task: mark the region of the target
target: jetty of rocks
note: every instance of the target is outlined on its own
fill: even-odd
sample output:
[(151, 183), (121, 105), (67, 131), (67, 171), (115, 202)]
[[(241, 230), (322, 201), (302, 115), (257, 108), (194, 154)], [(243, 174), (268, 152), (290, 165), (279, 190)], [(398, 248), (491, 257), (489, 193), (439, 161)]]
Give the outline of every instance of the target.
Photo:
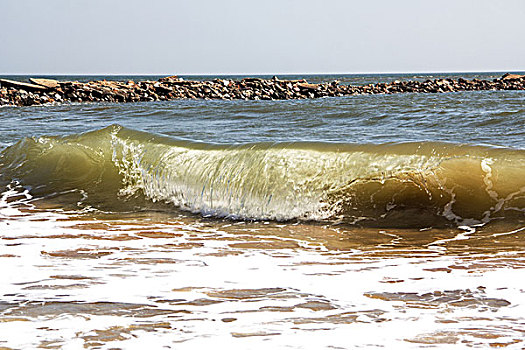
[(369, 84), (364, 86), (344, 85), (337, 81), (317, 84), (309, 83), (305, 80), (282, 80), (275, 77), (271, 79), (247, 78), (238, 80), (218, 79), (207, 81), (184, 80), (176, 76), (162, 78), (157, 81), (99, 81), (81, 82), (31, 78), (28, 82), (0, 79), (0, 105), (27, 106), (45, 104), (90, 102), (121, 102), (160, 101), (178, 99), (214, 99), (231, 100), (235, 99), (254, 100), (271, 100), (298, 99), (370, 94), (415, 93), (439, 93), (465, 91), (498, 90), (525, 90), (525, 75), (507, 74), (493, 80), (439, 79), (420, 81), (395, 81), (388, 83)]

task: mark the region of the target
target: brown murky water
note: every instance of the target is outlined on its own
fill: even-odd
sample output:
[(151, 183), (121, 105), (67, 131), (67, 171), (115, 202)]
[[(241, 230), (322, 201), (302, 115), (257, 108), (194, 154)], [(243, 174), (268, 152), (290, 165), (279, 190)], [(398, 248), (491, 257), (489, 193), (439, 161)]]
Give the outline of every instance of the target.
[(240, 222), (148, 212), (114, 215), (68, 213), (53, 209), (38, 209), (29, 204), (3, 202), (0, 209), (0, 260), (2, 264), (0, 298), (0, 349), (119, 349), (167, 348), (192, 349), (211, 345), (239, 349), (255, 348), (332, 349), (363, 347), (424, 348), (431, 346), (521, 348), (525, 347), (525, 286), (525, 225), (498, 223), (474, 229), (430, 229), (426, 230), (384, 229), (263, 222)]
[[(524, 91), (486, 91), (436, 94), (399, 94), (285, 101), (219, 101), (187, 100), (129, 104), (87, 104), (0, 109), (0, 349), (197, 349), (209, 347), (235, 349), (462, 348), (525, 348), (525, 138)], [(360, 85), (398, 80), (498, 78), (502, 73), (465, 74), (455, 75), (390, 75), (302, 76), (286, 78)], [(96, 77), (60, 77), (69, 80), (92, 80)], [(118, 77), (139, 81), (147, 77)]]

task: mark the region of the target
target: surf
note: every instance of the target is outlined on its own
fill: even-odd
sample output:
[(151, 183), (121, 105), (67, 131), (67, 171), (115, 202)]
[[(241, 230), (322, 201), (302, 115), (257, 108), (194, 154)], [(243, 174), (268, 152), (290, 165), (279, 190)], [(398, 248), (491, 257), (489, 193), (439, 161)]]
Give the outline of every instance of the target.
[(432, 142), (369, 144), (307, 142), (283, 143), (217, 144), (180, 140), (114, 125), (94, 131), (60, 137), (25, 138), (3, 150), (0, 156), (0, 183), (5, 188), (20, 188), (28, 191), (34, 199), (77, 193), (76, 204), (113, 211), (159, 205), (208, 216), (235, 219), (287, 221), (291, 220), (399, 227), (408, 226), (465, 225), (482, 224), (495, 220), (523, 220), (525, 211), (525, 150)]

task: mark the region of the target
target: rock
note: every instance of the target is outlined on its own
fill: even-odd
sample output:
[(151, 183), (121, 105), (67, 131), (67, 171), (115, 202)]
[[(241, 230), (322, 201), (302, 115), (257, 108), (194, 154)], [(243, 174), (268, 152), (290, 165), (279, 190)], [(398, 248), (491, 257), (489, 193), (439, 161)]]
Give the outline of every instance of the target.
[(4, 79), (0, 79), (0, 85), (8, 87), (12, 87), (16, 89), (23, 89), (37, 91), (42, 91), (49, 90), (47, 89), (49, 88), (38, 85), (21, 82), (12, 80)]
[(171, 76), (170, 76), (162, 78), (159, 79), (159, 82), (171, 82), (182, 81), (182, 79), (175, 75)]
[(369, 84), (364, 86), (340, 85), (339, 81), (316, 84), (309, 83), (305, 80), (281, 80), (276, 77), (271, 79), (247, 78), (240, 80), (216, 79), (212, 81), (185, 81), (175, 76), (162, 78), (157, 81), (122, 82), (118, 81), (62, 82), (50, 79), (31, 79), (32, 84), (4, 79), (0, 81), (0, 105), (13, 105), (17, 106), (38, 104), (50, 102), (96, 102), (107, 101), (114, 102), (151, 101), (179, 99), (217, 99), (226, 100), (235, 99), (258, 100), (299, 99), (312, 98), (391, 93), (438, 93), (455, 91), (486, 90), (525, 90), (525, 76), (514, 74), (506, 74), (501, 78), (490, 81), (477, 79), (469, 80), (439, 79), (422, 81), (394, 81), (390, 83)]
[(303, 83), (299, 83), (298, 82), (297, 87), (309, 90), (315, 90), (317, 89), (319, 85), (317, 84)]
[(501, 80), (510, 80), (521, 79), (525, 78), (525, 75), (521, 75), (515, 74), (505, 73), (501, 78)]
[(55, 89), (55, 88), (59, 87), (59, 82), (56, 80), (52, 79), (34, 78), (30, 78), (29, 81), (34, 84), (45, 87), (51, 89)]
[(173, 90), (174, 89), (170, 87), (165, 85), (160, 84), (159, 86), (155, 86), (158, 93), (167, 94), (172, 92)]

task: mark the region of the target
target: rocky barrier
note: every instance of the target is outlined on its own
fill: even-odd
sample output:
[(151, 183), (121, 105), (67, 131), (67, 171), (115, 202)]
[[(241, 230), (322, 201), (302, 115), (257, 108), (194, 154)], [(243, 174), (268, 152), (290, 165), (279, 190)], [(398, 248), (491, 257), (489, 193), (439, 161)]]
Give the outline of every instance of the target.
[(217, 79), (210, 81), (198, 81), (184, 80), (175, 76), (162, 78), (157, 81), (93, 81), (89, 82), (63, 81), (48, 79), (29, 79), (30, 83), (4, 79), (0, 79), (0, 105), (26, 106), (43, 104), (93, 102), (123, 102), (156, 101), (179, 99), (269, 100), (298, 99), (370, 94), (415, 93), (435, 93), (490, 90), (525, 90), (525, 75), (507, 74), (493, 80), (440, 79), (421, 81), (398, 81), (360, 86), (343, 85), (336, 81), (328, 83), (313, 84), (303, 80), (281, 80), (276, 77), (271, 79), (247, 78), (240, 80), (231, 80)]

